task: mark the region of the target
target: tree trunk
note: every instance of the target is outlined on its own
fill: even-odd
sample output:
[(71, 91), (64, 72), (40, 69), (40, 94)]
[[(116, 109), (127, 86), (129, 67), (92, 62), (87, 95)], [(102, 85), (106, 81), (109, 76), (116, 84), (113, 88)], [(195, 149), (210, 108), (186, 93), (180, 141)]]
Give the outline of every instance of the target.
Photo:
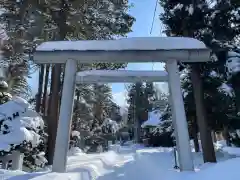
[[(50, 128), (49, 129), (51, 134), (51, 138), (49, 135), (48, 146), (48, 161), (49, 165), (53, 165), (53, 159), (55, 147), (57, 132), (59, 115), (60, 99), (61, 81), (62, 65), (60, 64), (55, 64), (52, 69), (52, 75), (51, 88), (52, 86), (50, 105), (48, 109), (52, 109), (50, 110), (52, 111), (49, 110), (49, 116), (48, 114)], [(66, 24), (67, 18), (68, 4), (64, 1), (66, 0), (61, 0), (60, 7), (61, 10), (56, 13), (51, 14), (53, 19), (56, 24), (57, 24), (59, 32), (56, 34), (55, 40), (65, 40), (65, 39), (67, 32)]]
[[(74, 110), (75, 112), (79, 110), (80, 96), (80, 92), (78, 89), (76, 92), (76, 103), (74, 105)], [(78, 129), (79, 125), (78, 119), (74, 119), (76, 120), (72, 122), (72, 126), (74, 127), (71, 127), (75, 130), (80, 130)]]
[(231, 146), (230, 140), (229, 131), (227, 126), (224, 126), (223, 134), (224, 138), (226, 141), (227, 146)]
[(136, 143), (140, 143), (140, 133), (139, 124), (139, 120), (136, 118), (134, 121), (134, 128), (135, 126), (134, 134), (134, 138)]
[[(61, 103), (62, 93), (64, 80), (65, 72), (65, 64), (62, 68), (61, 80), (59, 86), (60, 84), (59, 90), (60, 88), (60, 103)], [(58, 107), (60, 108), (60, 106)], [(61, 105), (62, 104), (60, 104), (60, 105)], [(59, 109), (59, 110), (60, 110), (61, 109)]]
[[(57, 133), (58, 121), (59, 117), (60, 97), (61, 83), (62, 65), (60, 64), (55, 64), (52, 69), (52, 78), (51, 85), (52, 89), (51, 93), (50, 104), (48, 113), (49, 127), (49, 133), (51, 134), (51, 138), (49, 135), (48, 146), (48, 161), (49, 165), (53, 165), (53, 160), (55, 145)], [(61, 0), (59, 6), (60, 10), (51, 14), (53, 20), (56, 24), (58, 28), (58, 32), (55, 35), (54, 40), (65, 40), (68, 31), (66, 21), (67, 23), (67, 16), (69, 11), (69, 7), (67, 2), (65, 1), (67, 0)]]
[(53, 85), (52, 80), (53, 82), (54, 76), (54, 71), (55, 71), (52, 65), (51, 70), (51, 80), (50, 78), (51, 82), (50, 85), (50, 89), (48, 101), (47, 115), (50, 116), (51, 108), (50, 109), (51, 105), (52, 97)]
[(193, 134), (193, 138), (194, 144), (195, 152), (200, 152), (200, 148), (198, 138), (198, 134), (196, 133)]
[(45, 69), (44, 65), (41, 65), (40, 68), (39, 73), (38, 92), (36, 96), (36, 112), (40, 112), (42, 99), (43, 82), (44, 74), (44, 69)]
[(193, 127), (193, 132), (192, 132), (194, 144), (195, 152), (199, 152), (200, 150), (199, 142), (198, 137), (198, 133), (197, 128), (198, 130), (196, 119), (194, 119), (193, 121), (193, 125), (192, 129)]
[(50, 110), (49, 111), (48, 121), (49, 123), (48, 149), (48, 161), (49, 165), (52, 165), (56, 139), (58, 123), (59, 107), (59, 90), (61, 69), (61, 65), (57, 64), (59, 65), (54, 65), (52, 69), (52, 78), (51, 83), (52, 87), (51, 96), (50, 105), (48, 109), (52, 109)]
[(53, 152), (52, 148), (53, 150), (52, 143), (53, 136), (52, 133), (53, 125), (50, 115), (51, 117), (51, 108), (52, 98), (53, 82), (52, 82), (54, 78), (54, 71), (55, 71), (52, 65), (51, 70), (51, 81), (50, 92), (48, 101), (47, 116), (47, 129), (48, 135), (47, 150), (46, 155), (48, 162), (48, 164), (52, 164), (51, 163), (49, 163), (53, 161), (52, 156), (53, 156)]
[(197, 120), (200, 133), (201, 145), (202, 143), (203, 156), (204, 162), (216, 162), (216, 159), (215, 152), (212, 140), (211, 131), (208, 126), (207, 121), (206, 111), (204, 105), (204, 96), (202, 84), (202, 80), (200, 76), (200, 71), (199, 66), (195, 64), (191, 66), (191, 78), (193, 87), (195, 103), (196, 103), (196, 108)]
[(212, 138), (214, 143), (217, 141), (216, 136), (216, 135), (215, 131), (212, 131)]
[(47, 99), (48, 99), (47, 95), (48, 95), (47, 91), (49, 79), (49, 73), (50, 65), (46, 65), (45, 77), (43, 78), (45, 78), (44, 81), (44, 89), (43, 96), (42, 111), (45, 116), (47, 112), (45, 111), (47, 110), (46, 107)]

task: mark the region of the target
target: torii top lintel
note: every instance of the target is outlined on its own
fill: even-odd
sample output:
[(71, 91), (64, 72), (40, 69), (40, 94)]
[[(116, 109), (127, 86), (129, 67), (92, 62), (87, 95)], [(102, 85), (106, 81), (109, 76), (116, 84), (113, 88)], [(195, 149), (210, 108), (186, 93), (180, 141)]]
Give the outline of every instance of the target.
[(39, 45), (34, 53), (34, 63), (44, 64), (51, 63), (51, 64), (60, 63), (65, 63), (69, 59), (73, 59), (79, 62), (84, 63), (91, 63), (102, 62), (111, 63), (142, 62), (165, 62), (169, 60), (176, 60), (184, 62), (204, 62), (210, 60), (210, 50), (206, 47), (204, 43), (196, 39), (191, 38), (179, 37), (141, 37), (137, 38), (126, 38), (115, 40), (94, 40), (72, 41), (55, 41), (45, 42)]

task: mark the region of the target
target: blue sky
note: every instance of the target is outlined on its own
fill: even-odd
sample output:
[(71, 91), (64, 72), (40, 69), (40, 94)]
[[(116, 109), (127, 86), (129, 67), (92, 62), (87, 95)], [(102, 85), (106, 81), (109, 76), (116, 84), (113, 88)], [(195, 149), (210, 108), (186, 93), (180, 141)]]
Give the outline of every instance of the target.
[[(131, 0), (131, 1), (134, 5), (134, 7), (130, 9), (130, 14), (134, 16), (136, 18), (136, 22), (133, 26), (132, 31), (134, 31), (129, 34), (129, 37), (138, 37), (159, 36), (163, 36), (162, 33), (162, 27), (161, 23), (159, 19), (159, 16), (162, 10), (158, 3), (156, 15), (154, 21), (154, 25), (152, 31), (152, 33), (150, 34), (153, 18), (156, 1), (157, 0)], [(120, 83), (116, 84), (118, 83), (112, 85), (113, 96), (115, 101), (120, 105), (125, 105), (125, 96), (126, 94), (124, 84)], [(126, 69), (133, 70), (160, 70), (163, 68), (162, 64), (158, 63), (129, 63)], [(166, 86), (161, 84), (162, 89), (166, 90)]]
[[(153, 29), (151, 35), (150, 32), (153, 18), (156, 1), (157, 0), (131, 0), (129, 1), (135, 5), (130, 10), (130, 14), (134, 16), (136, 19), (136, 21), (134, 25), (133, 24), (132, 32), (127, 36), (132, 37), (139, 37), (158, 36), (162, 36), (162, 26), (159, 19), (159, 15), (161, 11), (161, 9), (159, 5), (158, 4), (157, 9), (156, 16), (155, 16)], [(125, 87), (123, 83), (118, 83), (110, 85), (112, 86), (113, 96), (115, 101), (120, 105), (125, 105)], [(159, 70), (163, 68), (162, 64), (158, 63), (129, 63), (126, 69), (133, 70)], [(34, 95), (37, 91), (38, 73), (34, 73), (31, 79), (29, 79), (29, 83), (32, 88)], [(162, 85), (163, 89), (165, 89), (165, 85)]]

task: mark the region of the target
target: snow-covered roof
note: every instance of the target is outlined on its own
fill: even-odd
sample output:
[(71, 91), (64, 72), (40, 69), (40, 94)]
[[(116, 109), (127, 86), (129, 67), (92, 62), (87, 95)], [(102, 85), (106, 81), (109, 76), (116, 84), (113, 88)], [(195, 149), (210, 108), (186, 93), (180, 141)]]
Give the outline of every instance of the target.
[(204, 43), (198, 40), (192, 38), (180, 37), (135, 37), (131, 38), (126, 38), (115, 40), (100, 40), (66, 41), (59, 41), (45, 42), (38, 46), (34, 55), (34, 61), (37, 63), (65, 63), (67, 59), (74, 59), (82, 63), (107, 62), (117, 62), (121, 63), (126, 62), (161, 62), (166, 61), (170, 59), (176, 59), (180, 61), (186, 61), (190, 62), (197, 61), (209, 61), (210, 51), (206, 47)]
[(100, 82), (107, 83), (126, 82), (160, 82), (167, 81), (168, 79), (168, 73), (165, 71), (142, 71), (124, 70), (91, 70), (87, 71), (77, 72), (76, 81), (78, 83), (95, 83)]
[(161, 112), (159, 110), (155, 110), (153, 111), (148, 113), (148, 117), (149, 116), (147, 121), (146, 121), (140, 126), (143, 128), (149, 126), (158, 126), (160, 124), (161, 118)]

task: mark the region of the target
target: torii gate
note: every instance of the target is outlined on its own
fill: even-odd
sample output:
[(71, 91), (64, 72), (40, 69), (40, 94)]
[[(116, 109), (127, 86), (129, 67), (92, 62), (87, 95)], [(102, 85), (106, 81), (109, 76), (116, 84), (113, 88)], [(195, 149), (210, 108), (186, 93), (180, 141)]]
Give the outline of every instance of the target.
[[(202, 42), (192, 38), (172, 37), (144, 37), (140, 38), (128, 38), (117, 40), (99, 40), (77, 41), (58, 41), (46, 42), (37, 47), (36, 51), (34, 54), (34, 61), (38, 64), (53, 64), (66, 63), (61, 105), (54, 158), (53, 167), (53, 171), (58, 172), (64, 172), (66, 169), (66, 163), (71, 122), (72, 118), (72, 111), (75, 86), (76, 80), (82, 82), (83, 77), (76, 76), (77, 70), (77, 63), (98, 63), (102, 62), (111, 63), (144, 62), (165, 62), (168, 74), (167, 78), (169, 82), (169, 89), (172, 98), (170, 100), (172, 107), (173, 119), (179, 156), (180, 170), (185, 171), (193, 170), (193, 165), (190, 146), (189, 143), (189, 136), (181, 89), (179, 73), (177, 65), (177, 61), (186, 62), (202, 62), (210, 60), (210, 51)], [(153, 79), (159, 76), (159, 81), (161, 81), (161, 73), (145, 75), (145, 80)], [(133, 76), (125, 76), (125, 79), (129, 77), (129, 81), (133, 83)], [(111, 76), (108, 76), (108, 83), (110, 81)], [(103, 74), (103, 81), (107, 82)], [(142, 72), (141, 76), (144, 77), (144, 73)], [(114, 78), (112, 76), (112, 82), (114, 82)]]

